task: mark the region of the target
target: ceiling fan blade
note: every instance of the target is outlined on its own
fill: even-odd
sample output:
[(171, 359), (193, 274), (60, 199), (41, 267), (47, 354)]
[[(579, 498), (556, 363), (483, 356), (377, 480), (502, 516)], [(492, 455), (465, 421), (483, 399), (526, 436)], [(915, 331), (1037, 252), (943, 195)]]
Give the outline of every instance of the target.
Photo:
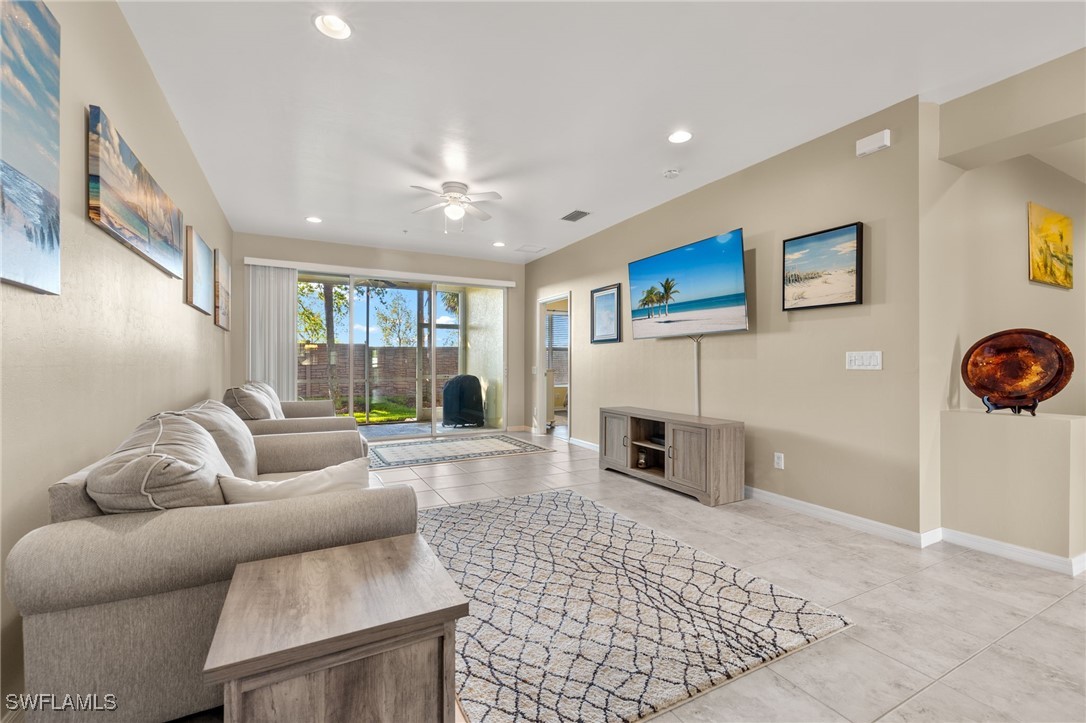
[(414, 213), (419, 213), (432, 210), (446, 206), (447, 202), (443, 201), (420, 209), (413, 212)]
[(480, 220), (483, 221), (490, 219), (491, 215), (482, 210), (477, 208), (470, 203), (462, 203), (463, 207), (467, 213)]
[(468, 196), (471, 202), (495, 200), (502, 200), (502, 196), (496, 192), (484, 192), (480, 193), (469, 193)]
[(436, 195), (441, 196), (441, 192), (437, 191), (427, 188), (415, 185), (410, 186), (410, 188), (418, 190), (423, 191)]

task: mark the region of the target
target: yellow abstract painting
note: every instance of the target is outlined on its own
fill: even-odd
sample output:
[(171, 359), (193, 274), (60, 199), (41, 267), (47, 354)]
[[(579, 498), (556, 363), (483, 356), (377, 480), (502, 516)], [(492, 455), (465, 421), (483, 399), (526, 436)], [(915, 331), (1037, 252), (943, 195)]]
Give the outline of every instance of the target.
[(1051, 210), (1035, 203), (1029, 202), (1028, 208), (1030, 280), (1066, 288), (1073, 288), (1073, 258), (1072, 221), (1069, 217)]

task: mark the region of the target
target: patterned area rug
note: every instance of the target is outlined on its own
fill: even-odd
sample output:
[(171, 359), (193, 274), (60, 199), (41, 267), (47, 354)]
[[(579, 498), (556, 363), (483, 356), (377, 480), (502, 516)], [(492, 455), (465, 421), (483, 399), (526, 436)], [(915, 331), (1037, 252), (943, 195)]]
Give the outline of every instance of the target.
[(555, 451), (510, 436), (498, 434), (449, 439), (417, 440), (389, 443), (370, 444), (369, 461), (371, 469), (442, 463), (473, 459)]
[(471, 600), (471, 615), (458, 622), (456, 683), (459, 699), (471, 723), (522, 721), (634, 721), (657, 714), (730, 679), (850, 625), (842, 616), (614, 513), (568, 490), (419, 511), (420, 531)]

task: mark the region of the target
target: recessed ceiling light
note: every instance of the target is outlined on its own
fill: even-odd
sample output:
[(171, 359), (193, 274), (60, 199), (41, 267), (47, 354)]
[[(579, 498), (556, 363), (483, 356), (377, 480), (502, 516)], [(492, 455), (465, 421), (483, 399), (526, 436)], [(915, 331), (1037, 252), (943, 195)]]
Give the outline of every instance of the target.
[(323, 34), (334, 39), (345, 39), (349, 37), (352, 31), (350, 25), (341, 18), (335, 15), (320, 15), (314, 18), (314, 23), (317, 29)]
[(317, 224), (322, 223), (322, 218), (314, 216), (308, 216), (305, 220), (310, 223)]
[(688, 141), (692, 138), (692, 134), (688, 131), (684, 130), (676, 130), (668, 136), (668, 139), (671, 143), (678, 144), (684, 143)]
[(497, 241), (492, 244), (495, 247), (504, 247), (506, 244), (503, 242)]

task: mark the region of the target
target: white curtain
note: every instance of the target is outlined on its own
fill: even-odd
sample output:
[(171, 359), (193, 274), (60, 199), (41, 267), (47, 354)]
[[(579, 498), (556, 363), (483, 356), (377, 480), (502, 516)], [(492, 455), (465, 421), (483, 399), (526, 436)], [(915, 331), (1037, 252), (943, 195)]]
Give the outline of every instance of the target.
[(297, 290), (297, 269), (249, 265), (249, 360), (248, 379), (267, 383), (273, 387), (281, 400), (295, 400), (297, 392), (297, 340), (296, 336)]

